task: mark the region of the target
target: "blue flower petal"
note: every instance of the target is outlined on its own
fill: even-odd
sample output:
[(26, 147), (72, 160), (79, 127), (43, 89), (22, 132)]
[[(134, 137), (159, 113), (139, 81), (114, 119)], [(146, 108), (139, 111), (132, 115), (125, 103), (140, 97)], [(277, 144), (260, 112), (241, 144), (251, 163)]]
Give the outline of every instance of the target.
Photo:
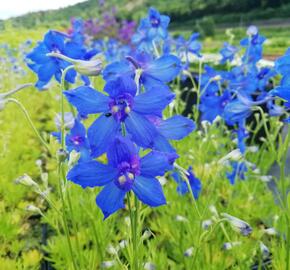
[(97, 157), (102, 154), (106, 151), (109, 145), (113, 140), (118, 132), (120, 127), (120, 123), (119, 123), (111, 116), (107, 116), (103, 113), (88, 129), (88, 138), (91, 146), (92, 154), (93, 157)]
[(144, 203), (152, 207), (154, 207), (166, 204), (166, 200), (164, 196), (162, 188), (158, 180), (154, 178), (148, 178), (140, 176), (137, 176), (135, 180), (132, 188), (135, 194), (138, 198), (140, 200)]
[(123, 61), (121, 62), (115, 62), (111, 64), (110, 64), (104, 69), (103, 73), (103, 77), (106, 81), (113, 80), (119, 77), (124, 75), (133, 77), (134, 75), (134, 70), (132, 66), (131, 67), (127, 61)]
[(165, 120), (160, 122), (157, 129), (165, 138), (172, 140), (179, 140), (183, 138), (193, 131), (196, 127), (194, 122), (192, 120), (182, 116), (177, 115)]
[(175, 154), (168, 154), (160, 152), (154, 151), (152, 151), (141, 159), (141, 175), (145, 177), (151, 177), (160, 176), (164, 175), (166, 171), (168, 171), (172, 169), (172, 164), (174, 161), (178, 156)]
[(132, 96), (135, 96), (136, 94), (137, 89), (135, 81), (132, 78), (123, 76), (125, 77), (120, 77), (114, 80), (111, 80), (105, 85), (104, 90), (106, 92), (112, 97), (117, 97), (122, 94), (127, 93), (128, 93)]
[(163, 135), (159, 134), (155, 137), (154, 142), (154, 149), (162, 152), (171, 153), (175, 153), (176, 151), (171, 145), (169, 142)]
[(122, 208), (124, 208), (124, 199), (126, 192), (120, 189), (112, 182), (105, 186), (102, 190), (98, 195), (96, 199), (96, 203), (101, 209), (104, 215), (104, 219), (105, 219), (118, 210)]
[(148, 66), (141, 76), (145, 77), (147, 76), (155, 78), (162, 82), (166, 83), (172, 81), (180, 72), (182, 67), (180, 59), (178, 57), (171, 55), (165, 55), (155, 60), (151, 63)]
[(102, 164), (96, 161), (91, 161), (87, 162), (79, 163), (72, 168), (68, 173), (67, 175), (67, 179), (83, 187), (83, 188), (88, 187), (102, 186), (112, 181), (116, 178), (118, 173), (117, 169), (107, 165)]
[(107, 153), (109, 164), (111, 164), (114, 166), (119, 166), (117, 165), (123, 162), (127, 162), (130, 163), (132, 159), (133, 156), (137, 155), (137, 153), (136, 149), (134, 145), (130, 140), (125, 137), (119, 136), (117, 136), (113, 141), (108, 150)]
[(92, 114), (103, 112), (105, 112), (109, 110), (109, 97), (97, 91), (90, 87), (84, 86), (82, 86), (75, 89), (63, 92), (70, 103), (76, 107), (79, 113), (83, 115)]
[(56, 67), (54, 63), (51, 61), (48, 62), (48, 63), (39, 67), (38, 72), (38, 76), (40, 81), (47, 82), (51, 79), (56, 71)]
[(143, 147), (149, 147), (149, 148), (153, 146), (154, 140), (155, 137), (158, 133), (155, 127), (148, 119), (141, 115), (132, 111), (125, 120), (125, 125), (128, 132), (132, 135), (132, 139), (139, 145)]
[(134, 111), (142, 114), (153, 115), (160, 115), (160, 114), (167, 105), (174, 99), (175, 95), (169, 89), (165, 84), (163, 87), (156, 86), (151, 88), (150, 90), (144, 93), (139, 95), (134, 98), (134, 105), (133, 109)]

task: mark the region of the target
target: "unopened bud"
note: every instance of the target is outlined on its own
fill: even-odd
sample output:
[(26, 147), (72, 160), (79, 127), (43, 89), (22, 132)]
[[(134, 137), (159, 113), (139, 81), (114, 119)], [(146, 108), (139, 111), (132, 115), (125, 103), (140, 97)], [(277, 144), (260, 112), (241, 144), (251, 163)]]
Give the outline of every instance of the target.
[(246, 222), (240, 219), (230, 215), (226, 213), (222, 213), (221, 215), (226, 218), (228, 222), (229, 222), (231, 226), (235, 231), (239, 232), (244, 236), (246, 236), (252, 233), (252, 229), (250, 225)]
[(228, 242), (224, 243), (223, 248), (225, 250), (229, 250), (233, 248), (235, 246), (241, 245), (241, 242), (235, 241), (237, 242)]
[(18, 177), (15, 181), (16, 184), (21, 184), (29, 187), (33, 187), (37, 188), (39, 187), (37, 183), (33, 180), (32, 179), (29, 175), (25, 174), (22, 176)]
[(60, 162), (64, 162), (68, 157), (68, 155), (67, 151), (66, 151), (63, 149), (59, 149), (57, 152), (57, 157)]
[(80, 153), (74, 150), (70, 152), (69, 156), (68, 167), (71, 168), (77, 163), (80, 157)]
[(192, 256), (194, 249), (195, 248), (191, 247), (189, 248), (184, 252), (184, 256), (187, 257), (188, 257)]
[(102, 70), (102, 61), (99, 59), (95, 59), (97, 60), (91, 60), (87, 61), (81, 60), (76, 60), (74, 63), (74, 67), (77, 72), (83, 75), (90, 76), (96, 76), (100, 74)]
[(42, 213), (40, 209), (37, 207), (33, 205), (30, 205), (26, 206), (25, 210), (31, 212), (37, 213), (41, 214)]
[[(72, 113), (70, 112), (65, 112), (64, 115), (64, 125), (65, 129), (72, 129), (75, 123), (75, 119)], [(61, 130), (62, 124), (62, 116), (59, 112), (59, 114), (57, 114), (54, 120), (55, 120), (55, 123), (58, 130)]]

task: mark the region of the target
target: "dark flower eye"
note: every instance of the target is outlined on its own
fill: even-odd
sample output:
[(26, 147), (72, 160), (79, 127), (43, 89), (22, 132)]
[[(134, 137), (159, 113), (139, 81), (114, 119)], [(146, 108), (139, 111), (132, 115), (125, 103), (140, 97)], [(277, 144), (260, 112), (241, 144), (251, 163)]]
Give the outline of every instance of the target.
[(112, 116), (112, 113), (106, 113), (105, 116), (108, 117)]

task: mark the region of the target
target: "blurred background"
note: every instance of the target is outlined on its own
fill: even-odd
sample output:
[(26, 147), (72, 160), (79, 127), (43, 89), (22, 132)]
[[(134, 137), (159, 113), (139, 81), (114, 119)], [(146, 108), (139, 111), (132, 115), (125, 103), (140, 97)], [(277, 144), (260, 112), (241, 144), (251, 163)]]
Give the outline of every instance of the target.
[[(176, 33), (187, 36), (193, 31), (199, 32), (204, 42), (204, 52), (213, 52), (222, 46), (223, 41), (227, 39), (226, 33), (226, 29), (231, 28), (236, 40), (244, 36), (246, 27), (252, 24), (257, 25), (265, 36), (269, 38), (265, 47), (266, 58), (275, 59), (277, 55), (281, 55), (290, 44), (285, 37), (290, 37), (290, 0), (245, 0), (241, 1), (223, 0), (185, 0), (181, 1), (161, 0), (157, 1), (153, 0), (90, 0), (86, 1), (78, 0), (63, 0), (41, 1), (29, 0), (25, 1), (17, 0), (12, 0), (0, 5), (0, 42), (5, 42), (6, 35), (1, 35), (1, 32), (10, 31), (15, 34), (21, 29), (28, 30), (32, 37), (38, 38), (37, 33), (32, 30), (41, 29), (38, 33), (42, 33), (47, 29), (55, 28), (60, 30), (69, 28), (71, 18), (80, 18), (87, 19), (104, 17), (108, 24), (113, 24), (117, 21), (132, 20), (138, 20), (147, 13), (148, 7), (153, 6), (161, 12), (171, 16), (170, 30), (173, 35)], [(15, 43), (23, 42), (26, 37), (14, 37)], [(18, 13), (23, 15), (16, 16)]]

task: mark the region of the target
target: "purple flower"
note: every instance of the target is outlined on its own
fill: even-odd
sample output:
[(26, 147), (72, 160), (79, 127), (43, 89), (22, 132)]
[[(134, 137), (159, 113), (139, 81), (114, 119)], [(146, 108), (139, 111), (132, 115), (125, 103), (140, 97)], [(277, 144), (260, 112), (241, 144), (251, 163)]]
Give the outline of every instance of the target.
[(152, 207), (160, 206), (166, 203), (160, 182), (154, 177), (162, 175), (167, 171), (172, 169), (172, 157), (163, 153), (154, 151), (141, 158), (139, 156), (136, 147), (131, 141), (124, 137), (116, 137), (109, 148), (107, 154), (108, 160), (108, 164), (103, 164), (96, 161), (91, 161), (77, 164), (74, 168), (69, 171), (67, 178), (75, 183), (80, 185), (84, 188), (86, 187), (105, 186), (97, 197), (96, 202), (101, 209), (106, 218), (121, 208), (124, 208), (124, 198), (127, 192), (132, 190), (138, 198), (144, 203)]
[(174, 94), (170, 92), (168, 86), (154, 86), (146, 92), (136, 96), (136, 85), (133, 79), (124, 77), (108, 82), (105, 86), (104, 90), (108, 95), (99, 92), (90, 87), (82, 86), (70, 91), (65, 91), (64, 93), (70, 103), (76, 107), (81, 115), (94, 114), (101, 113), (100, 117), (92, 124), (88, 130), (88, 136), (92, 150), (92, 155), (96, 157), (105, 152), (109, 144), (120, 132), (123, 124), (127, 132), (132, 138), (132, 140), (140, 146), (147, 148), (152, 148), (154, 144), (154, 140), (158, 133), (157, 128), (145, 117), (150, 115), (161, 116), (162, 110), (174, 99)]

